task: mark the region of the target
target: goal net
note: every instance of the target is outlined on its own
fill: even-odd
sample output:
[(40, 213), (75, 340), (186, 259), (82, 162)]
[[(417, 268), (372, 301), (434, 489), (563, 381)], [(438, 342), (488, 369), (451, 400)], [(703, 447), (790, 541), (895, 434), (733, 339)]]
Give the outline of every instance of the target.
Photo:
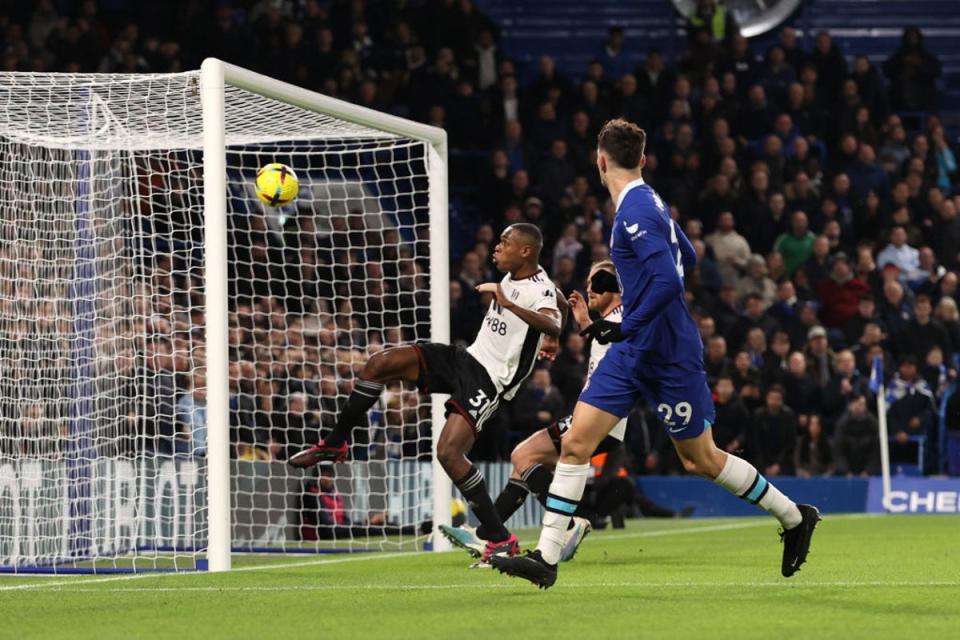
[[(0, 571), (85, 572), (228, 569), (233, 552), (303, 552), (424, 549), (434, 512), (449, 518), (450, 485), (439, 481), (432, 444), (439, 405), (410, 387), (391, 385), (363, 424), (354, 429), (350, 463), (304, 471), (290, 468), (285, 459), (331, 427), (367, 357), (379, 350), (410, 341), (447, 340), (446, 168), (443, 132), (337, 101), (209, 59), (201, 71), (165, 75), (0, 74), (0, 562)], [(265, 207), (254, 195), (256, 169), (273, 161), (288, 164), (300, 179), (299, 198), (283, 209)]]

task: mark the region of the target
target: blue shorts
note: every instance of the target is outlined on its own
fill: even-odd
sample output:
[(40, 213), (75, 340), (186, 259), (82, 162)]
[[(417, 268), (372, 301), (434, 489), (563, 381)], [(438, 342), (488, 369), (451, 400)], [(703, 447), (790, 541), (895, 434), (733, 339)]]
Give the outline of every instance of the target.
[(650, 407), (655, 409), (660, 422), (673, 439), (690, 439), (698, 436), (713, 423), (715, 416), (714, 406), (702, 362), (696, 361), (686, 363), (654, 364), (643, 361), (632, 347), (624, 342), (612, 346), (601, 360), (578, 400), (619, 417), (627, 417), (639, 397), (644, 398)]

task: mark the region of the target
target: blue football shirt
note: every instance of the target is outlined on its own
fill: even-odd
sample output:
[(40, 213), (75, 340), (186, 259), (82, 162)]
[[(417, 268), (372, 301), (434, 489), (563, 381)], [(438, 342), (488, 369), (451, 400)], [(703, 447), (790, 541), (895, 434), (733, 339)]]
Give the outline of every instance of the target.
[(695, 266), (696, 256), (693, 247), (672, 219), (669, 210), (654, 189), (639, 179), (629, 183), (620, 196), (611, 239), (611, 255), (620, 280), (624, 310), (621, 330), (632, 347), (641, 353), (641, 360), (657, 363), (702, 362), (702, 345), (698, 329), (687, 308), (683, 283), (684, 270)]

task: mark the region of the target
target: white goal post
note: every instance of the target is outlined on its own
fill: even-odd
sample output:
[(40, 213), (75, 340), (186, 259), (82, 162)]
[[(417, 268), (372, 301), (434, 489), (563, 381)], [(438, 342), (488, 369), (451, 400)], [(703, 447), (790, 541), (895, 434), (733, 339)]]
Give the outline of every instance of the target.
[[(207, 332), (208, 369), (217, 374), (207, 379), (210, 407), (219, 407), (219, 415), (210, 414), (210, 442), (208, 456), (208, 483), (210, 496), (230, 496), (229, 447), (227, 412), (227, 329), (226, 168), (225, 113), (224, 86), (230, 85), (292, 105), (378, 130), (427, 141), (431, 146), (430, 179), (430, 238), (441, 242), (432, 242), (430, 266), (431, 340), (449, 343), (449, 297), (447, 165), (447, 136), (444, 130), (361, 107), (300, 88), (210, 57), (201, 66), (201, 84), (204, 126), (204, 193), (208, 327), (221, 327), (221, 332)], [(231, 518), (229, 502), (211, 499), (209, 503), (209, 535), (208, 558), (210, 571), (225, 571), (231, 568)], [(433, 454), (433, 528), (435, 533), (439, 524), (449, 524), (452, 484)], [(443, 402), (435, 397), (432, 402), (433, 446), (434, 453), (443, 419)], [(445, 550), (448, 544), (441, 535), (433, 535), (434, 550)]]
[[(450, 342), (447, 142), (444, 130), (343, 102), (212, 58), (198, 71), (170, 74), (0, 73), (0, 386), (0, 572), (97, 573), (230, 569), (233, 551), (307, 553), (449, 548), (433, 527), (450, 522), (452, 485), (434, 455), (446, 398), (420, 396), (410, 386), (392, 385), (354, 434), (353, 462), (303, 472), (287, 466), (286, 457), (330, 427), (369, 353), (416, 340)], [(300, 179), (297, 201), (276, 210), (258, 202), (252, 185), (257, 168), (273, 161), (291, 165)]]

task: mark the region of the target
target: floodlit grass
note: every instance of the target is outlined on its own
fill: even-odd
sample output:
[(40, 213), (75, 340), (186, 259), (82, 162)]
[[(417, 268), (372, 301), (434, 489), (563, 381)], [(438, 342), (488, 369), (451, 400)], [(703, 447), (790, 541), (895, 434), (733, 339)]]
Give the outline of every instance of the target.
[[(775, 522), (768, 518), (727, 520), (629, 521), (626, 530), (594, 532), (586, 541), (574, 561), (561, 566), (558, 584), (547, 592), (489, 570), (469, 570), (467, 554), (388, 553), (327, 556), (236, 556), (236, 571), (226, 574), (53, 577), (0, 577), (0, 637), (9, 638), (337, 638), (586, 638), (956, 638), (960, 625), (960, 518), (949, 516), (826, 516), (815, 534), (809, 563), (791, 580), (779, 576), (780, 552)], [(525, 532), (530, 543), (536, 532)]]

